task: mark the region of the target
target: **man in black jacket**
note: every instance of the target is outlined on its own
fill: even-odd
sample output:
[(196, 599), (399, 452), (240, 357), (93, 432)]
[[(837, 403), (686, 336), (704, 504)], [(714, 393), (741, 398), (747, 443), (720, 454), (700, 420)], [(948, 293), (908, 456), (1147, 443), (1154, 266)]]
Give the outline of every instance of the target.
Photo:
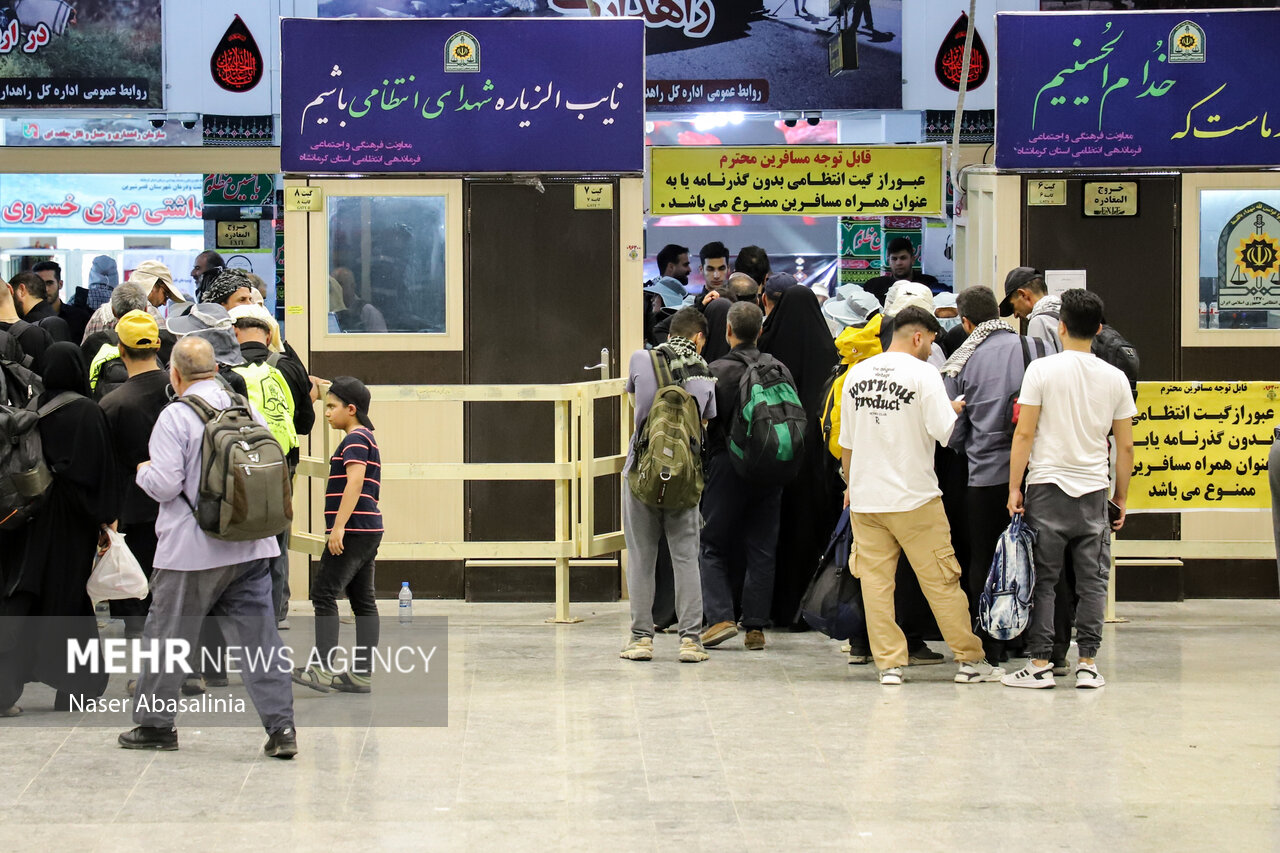
[(704, 646), (713, 647), (738, 634), (734, 619), (734, 579), (737, 573), (730, 567), (733, 556), (745, 550), (745, 571), (741, 594), (742, 626), (746, 630), (745, 647), (749, 650), (762, 650), (765, 644), (763, 627), (769, 622), (773, 593), (782, 488), (747, 482), (733, 469), (729, 454), (729, 437), (733, 418), (740, 416), (739, 385), (747, 366), (761, 357), (756, 345), (763, 319), (761, 309), (752, 302), (734, 302), (728, 311), (726, 337), (732, 348), (729, 354), (708, 366), (716, 380), (717, 416), (708, 424), (706, 478), (701, 505), (703, 520), (700, 561), (704, 612), (709, 626), (702, 636)]
[[(100, 405), (105, 414), (117, 463), (116, 469), (124, 481), (121, 492), (124, 496), (118, 520), (119, 529), (149, 580), (151, 575), (157, 542), (155, 526), (159, 505), (136, 484), (134, 475), (139, 464), (149, 459), (149, 441), (154, 424), (169, 401), (169, 377), (157, 360), (160, 344), (160, 331), (154, 318), (144, 311), (134, 310), (119, 319), (114, 332), (118, 337), (119, 360), (128, 371), (128, 380), (101, 399)], [(126, 638), (140, 638), (151, 600), (149, 595), (144, 600), (128, 599), (110, 602), (112, 617), (124, 619)]]

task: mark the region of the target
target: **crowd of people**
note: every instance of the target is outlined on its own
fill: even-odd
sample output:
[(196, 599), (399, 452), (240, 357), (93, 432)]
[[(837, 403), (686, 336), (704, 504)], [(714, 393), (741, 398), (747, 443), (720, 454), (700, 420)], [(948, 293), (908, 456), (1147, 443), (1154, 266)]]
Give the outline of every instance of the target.
[[(652, 660), (655, 634), (673, 628), (680, 636), (679, 661), (701, 663), (709, 651), (745, 631), (744, 648), (766, 648), (765, 630), (804, 630), (799, 604), (842, 514), (847, 511), (853, 534), (847, 565), (858, 582), (866, 631), (850, 639), (847, 662), (875, 664), (881, 685), (901, 685), (906, 666), (936, 664), (944, 660), (925, 640), (940, 635), (958, 666), (954, 680), (963, 684), (999, 681), (1010, 687), (1052, 688), (1056, 676), (1074, 675), (1075, 687), (1096, 688), (1106, 684), (1096, 663), (1110, 568), (1110, 533), (1123, 525), (1132, 457), (1136, 353), (1125, 347), (1098, 347), (1099, 341), (1124, 340), (1104, 322), (1102, 299), (1085, 289), (1050, 294), (1043, 273), (1025, 266), (1010, 271), (1001, 298), (981, 285), (955, 294), (914, 268), (915, 248), (903, 237), (886, 247), (892, 265), (886, 275), (864, 285), (843, 285), (828, 300), (788, 274), (772, 273), (765, 250), (744, 247), (730, 265), (730, 252), (720, 241), (702, 247), (699, 260), (707, 288), (699, 296), (686, 289), (691, 270), (688, 248), (666, 245), (658, 255), (659, 277), (644, 286), (646, 348), (631, 355), (626, 388), (635, 395), (635, 436), (624, 468), (623, 521), (629, 556), (631, 636), (620, 656), (628, 660)], [(998, 545), (1013, 516), (1022, 516), (1036, 536), (1030, 626), (1018, 638), (989, 635), (974, 618)], [(761, 426), (787, 434), (771, 468), (751, 467)], [(770, 370), (780, 370), (802, 410), (799, 435), (785, 423), (783, 382), (758, 379)], [(803, 447), (787, 459), (785, 478), (755, 473), (776, 469), (784, 453)], [(673, 435), (692, 447), (689, 464), (682, 459)], [(685, 427), (673, 406), (689, 400)], [(1068, 652), (1074, 635), (1079, 657), (1069, 667)], [(664, 488), (654, 489), (654, 465)]]
[[(49, 483), (44, 496), (0, 523), (0, 717), (18, 716), (25, 685), (38, 681), (55, 688), (55, 710), (103, 695), (107, 674), (67, 663), (67, 640), (97, 640), (100, 626), (85, 587), (96, 556), (111, 546), (106, 528), (118, 531), (150, 583), (146, 598), (110, 601), (111, 615), (122, 621), (125, 638), (143, 643), (186, 640), (203, 672), (146, 665), (129, 687), (137, 726), (118, 738), (124, 748), (177, 749), (174, 700), (228, 684), (223, 664), (224, 630), (244, 647), (280, 652), (288, 618), (287, 522), (266, 536), (218, 536), (199, 509), (208, 498), (209, 424), (239, 410), (246, 423), (256, 423), (281, 459), (281, 483), (291, 482), (299, 460), (299, 443), (315, 426), (314, 402), (324, 397), (326, 421), (346, 435), (333, 455), (325, 513), (327, 546), (311, 597), (317, 613), (317, 646), (304, 668), (242, 668), (241, 673), (268, 736), (266, 755), (287, 759), (296, 754), (292, 682), (325, 692), (370, 693), (368, 654), (354, 654), (352, 667), (336, 672), (331, 660), (338, 637), (336, 598), (347, 593), (356, 613), (357, 648), (369, 649), (379, 642), (373, 571), (382, 529), (378, 500), (380, 458), (369, 415), (370, 392), (354, 377), (313, 378), (263, 305), (261, 280), (225, 265), (215, 252), (203, 252), (192, 270), (199, 296), (191, 300), (176, 287), (170, 270), (158, 261), (142, 261), (123, 283), (116, 281), (114, 262), (95, 261), (91, 285), (99, 305), (61, 302), (61, 270), (55, 262), (41, 262), (0, 288), (0, 427), (8, 439), (35, 419), (40, 460), (27, 460)], [(30, 474), (13, 454), (3, 461), (5, 483)], [(291, 514), (287, 487), (281, 513)]]

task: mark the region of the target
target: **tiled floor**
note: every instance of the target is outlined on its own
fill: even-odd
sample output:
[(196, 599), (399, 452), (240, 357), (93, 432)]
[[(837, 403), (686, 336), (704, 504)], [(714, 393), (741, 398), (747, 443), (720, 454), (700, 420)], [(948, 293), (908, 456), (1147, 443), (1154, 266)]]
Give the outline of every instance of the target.
[[(259, 729), (180, 729), (182, 749), (174, 753), (126, 752), (115, 747), (117, 729), (32, 727), (0, 719), (0, 841), (5, 851), (280, 850), (814, 850), (1274, 850), (1279, 848), (1280, 671), (1274, 661), (1280, 633), (1280, 602), (1199, 601), (1183, 604), (1121, 604), (1129, 624), (1108, 627), (1100, 663), (1111, 684), (1102, 691), (1017, 691), (994, 684), (956, 686), (951, 665), (910, 669), (903, 688), (880, 688), (870, 667), (848, 667), (834, 644), (815, 634), (770, 634), (768, 650), (749, 654), (734, 639), (703, 665), (678, 665), (674, 636), (659, 636), (656, 661), (636, 664), (616, 658), (626, 632), (625, 605), (574, 605), (582, 625), (546, 626), (550, 606), (418, 602), (418, 610), (450, 616), (450, 724), (447, 728), (302, 730), (295, 762), (262, 758)], [(311, 627), (305, 607), (294, 614), (290, 641), (298, 643)], [(23, 703), (35, 714), (49, 695), (33, 686)]]

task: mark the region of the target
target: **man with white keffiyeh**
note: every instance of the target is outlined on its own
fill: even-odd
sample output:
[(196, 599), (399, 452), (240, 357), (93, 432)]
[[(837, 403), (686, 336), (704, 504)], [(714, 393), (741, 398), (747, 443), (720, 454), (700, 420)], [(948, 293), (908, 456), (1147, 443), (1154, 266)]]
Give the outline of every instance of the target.
[[(948, 446), (968, 456), (968, 486), (965, 504), (970, 554), (960, 556), (968, 561), (968, 590), (971, 613), (976, 613), (977, 603), (999, 538), (1010, 521), (1006, 506), (1012, 435), (1012, 399), (1019, 391), (1027, 362), (1054, 351), (1042, 341), (1021, 337), (999, 316), (995, 296), (986, 287), (972, 287), (959, 293), (956, 304), (968, 338), (947, 362), (942, 371), (948, 394), (953, 400), (964, 394), (965, 407), (959, 414)], [(999, 666), (1006, 645), (978, 629), (988, 661)]]

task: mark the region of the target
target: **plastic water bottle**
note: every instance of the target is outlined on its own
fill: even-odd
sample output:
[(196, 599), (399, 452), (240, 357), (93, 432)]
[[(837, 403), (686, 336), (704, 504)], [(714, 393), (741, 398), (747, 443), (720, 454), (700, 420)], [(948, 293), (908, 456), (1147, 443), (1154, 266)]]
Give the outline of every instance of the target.
[(412, 605), (413, 597), (408, 582), (404, 581), (398, 597), (398, 611), (400, 624), (412, 624)]

